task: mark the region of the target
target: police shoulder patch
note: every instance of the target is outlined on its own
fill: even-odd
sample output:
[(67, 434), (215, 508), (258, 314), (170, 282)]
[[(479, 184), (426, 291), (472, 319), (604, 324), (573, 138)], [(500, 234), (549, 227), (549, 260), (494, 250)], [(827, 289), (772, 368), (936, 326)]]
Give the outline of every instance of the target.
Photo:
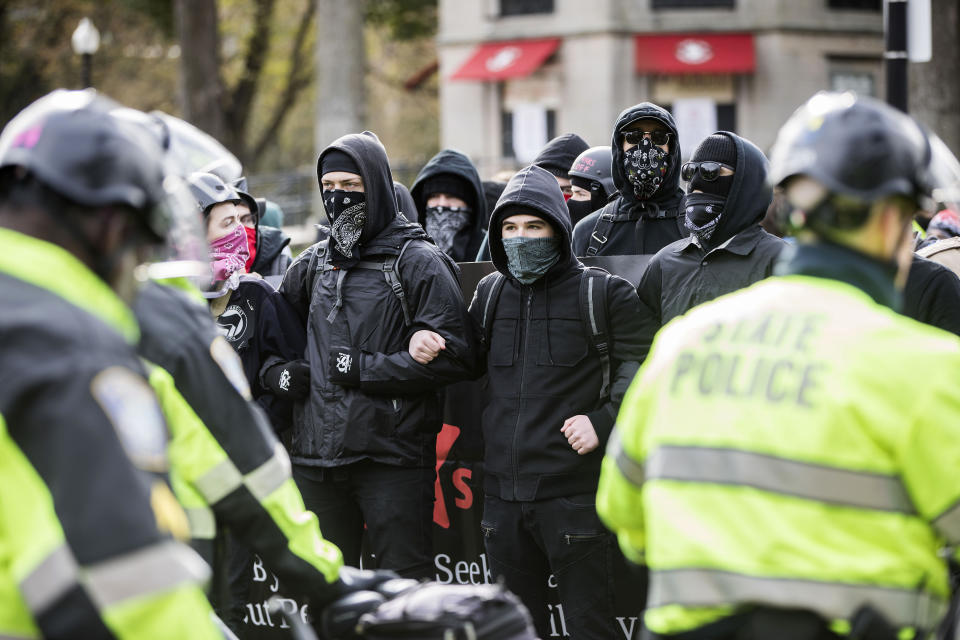
[(217, 336), (210, 344), (210, 354), (233, 387), (247, 400), (251, 400), (252, 396), (249, 384), (244, 371), (242, 362), (236, 352), (222, 336)]
[(153, 472), (165, 472), (168, 467), (166, 453), (168, 433), (160, 406), (152, 389), (143, 377), (124, 367), (112, 366), (98, 373), (91, 382), (91, 393), (113, 426), (129, 458), (140, 469)]

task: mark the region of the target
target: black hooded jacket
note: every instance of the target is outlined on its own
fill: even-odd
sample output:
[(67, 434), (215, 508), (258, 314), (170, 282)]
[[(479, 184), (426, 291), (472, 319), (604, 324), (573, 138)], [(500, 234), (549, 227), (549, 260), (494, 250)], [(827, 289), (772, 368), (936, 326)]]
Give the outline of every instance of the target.
[(277, 397), (261, 382), (259, 374), (265, 362), (286, 362), (303, 358), (306, 338), (303, 322), (287, 301), (271, 284), (255, 276), (240, 276), (239, 286), (229, 294), (229, 298), (221, 313), (215, 320), (218, 330), (239, 355), (254, 398), (267, 413), (275, 430), (279, 432), (289, 428), (291, 423), (293, 402)]
[(418, 216), (417, 209), (410, 192), (404, 184), (394, 181), (394, 190), (396, 197), (399, 214), (409, 221), (415, 220)]
[[(601, 255), (631, 255), (654, 254), (668, 244), (688, 235), (679, 206), (683, 193), (679, 186), (681, 158), (676, 125), (671, 114), (662, 108), (647, 101), (623, 111), (617, 119), (612, 140), (612, 165), (614, 182), (620, 195), (599, 210), (588, 215), (577, 224), (573, 234), (573, 247), (576, 256)], [(627, 126), (639, 119), (656, 119), (671, 131), (669, 168), (661, 186), (648, 201), (639, 201), (625, 173), (622, 135)], [(590, 252), (591, 238), (595, 234), (598, 239), (594, 241), (596, 253)], [(601, 215), (613, 220), (611, 225), (601, 221)]]
[(641, 301), (644, 345), (648, 350), (656, 332), (671, 319), (698, 305), (751, 284), (772, 275), (777, 258), (786, 243), (763, 230), (759, 225), (772, 199), (772, 190), (766, 182), (768, 163), (762, 152), (750, 142), (729, 132), (719, 132), (733, 139), (737, 150), (737, 167), (720, 220), (707, 246), (701, 247), (691, 235), (661, 249), (650, 261), (638, 285), (638, 292)]
[(284, 249), (290, 244), (291, 238), (278, 228), (258, 224), (257, 231), (257, 253), (250, 271), (265, 277), (270, 276), (282, 276), (286, 271), (292, 260), (288, 253), (283, 253)]
[[(362, 261), (377, 262), (406, 248), (396, 265), (413, 324), (407, 326), (400, 303), (381, 271), (354, 266), (339, 270), (327, 261), (327, 239), (310, 246), (295, 259), (279, 289), (301, 314), (307, 325), (306, 357), (312, 371), (310, 400), (295, 407), (290, 456), (295, 463), (332, 468), (365, 459), (389, 464), (433, 466), (435, 458), (435, 437), (442, 424), (437, 388), (447, 383), (468, 377), (475, 367), (475, 333), (463, 300), (456, 266), (428, 238), (421, 227), (398, 215), (396, 194), (385, 149), (373, 133), (349, 134), (333, 142), (318, 158), (318, 173), (325, 153), (337, 148), (351, 157), (361, 170), (365, 191), (367, 220), (354, 252)], [(407, 351), (410, 336), (418, 329), (431, 329), (446, 338), (446, 349), (429, 365), (419, 365)], [(330, 370), (331, 351), (352, 350), (354, 382), (332, 382)]]
[[(534, 165), (520, 171), (509, 183), (491, 217), (490, 236), (493, 263), (505, 280), (495, 305), (486, 309), (490, 340), (487, 353), (488, 397), (482, 420), (485, 449), (485, 491), (504, 499), (525, 501), (595, 492), (604, 448), (624, 393), (637, 369), (638, 300), (631, 284), (617, 276), (610, 276), (607, 292), (607, 316), (612, 338), (611, 397), (601, 398), (602, 364), (581, 319), (579, 290), (585, 267), (572, 254), (570, 242), (571, 225), (564, 199), (553, 175)], [(560, 260), (531, 285), (523, 285), (510, 274), (502, 242), (501, 222), (520, 206), (536, 211), (549, 222), (560, 239)], [(561, 430), (566, 419), (582, 414), (590, 418), (601, 444), (596, 450), (581, 456), (572, 449)], [(480, 282), (469, 312), (481, 323), (496, 274), (492, 274)]]
[(579, 136), (572, 133), (568, 133), (556, 137), (549, 141), (534, 159), (533, 164), (546, 169), (556, 176), (556, 171), (561, 171), (563, 176), (567, 176), (574, 161), (581, 153), (589, 148), (589, 144)]
[(471, 186), (472, 198), (467, 199), (467, 204), (472, 210), (471, 221), (467, 228), (459, 232), (451, 256), (457, 262), (473, 261), (478, 251), (485, 234), (488, 215), (483, 186), (475, 167), (465, 154), (451, 149), (444, 149), (435, 155), (420, 171), (410, 191), (417, 208), (417, 222), (426, 229), (426, 204), (429, 194), (424, 192), (424, 184), (430, 178), (440, 174), (452, 174), (462, 179)]

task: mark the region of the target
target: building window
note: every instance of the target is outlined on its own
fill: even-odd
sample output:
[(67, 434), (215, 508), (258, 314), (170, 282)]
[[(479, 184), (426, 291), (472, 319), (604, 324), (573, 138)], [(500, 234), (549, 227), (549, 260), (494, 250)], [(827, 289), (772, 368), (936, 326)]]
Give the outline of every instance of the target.
[(851, 10), (874, 11), (878, 12), (882, 10), (882, 0), (828, 0), (827, 4), (829, 9), (842, 10)]
[[(515, 158), (515, 153), (513, 143), (513, 113), (504, 109), (501, 113), (501, 130), (502, 134), (501, 143), (501, 155), (505, 158)], [(547, 142), (556, 136), (556, 109), (546, 109), (546, 134)]]
[(701, 8), (735, 8), (735, 0), (652, 0), (652, 9), (659, 9)]
[(553, 0), (499, 0), (501, 16), (508, 16), (551, 13), (554, 11), (554, 4)]
[(851, 91), (863, 96), (875, 96), (875, 83), (873, 74), (868, 72), (854, 71), (835, 71), (830, 74), (831, 89), (838, 92)]

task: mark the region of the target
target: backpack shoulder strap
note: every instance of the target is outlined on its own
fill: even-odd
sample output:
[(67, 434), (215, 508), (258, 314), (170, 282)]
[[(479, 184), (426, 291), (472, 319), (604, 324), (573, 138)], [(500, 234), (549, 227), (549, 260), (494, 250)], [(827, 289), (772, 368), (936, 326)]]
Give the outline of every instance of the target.
[(588, 246), (585, 253), (586, 257), (593, 257), (597, 255), (599, 251), (607, 242), (614, 223), (614, 214), (607, 212), (607, 208), (614, 205), (607, 205), (602, 210), (594, 229), (591, 233)]
[(398, 254), (385, 256), (382, 262), (374, 261), (359, 261), (354, 267), (366, 269), (377, 270), (382, 272), (387, 284), (398, 299), (403, 313), (405, 324), (408, 326), (412, 325), (412, 317), (402, 283), (399, 277), (399, 270), (397, 265), (404, 252), (413, 240), (409, 239), (404, 242)]
[(499, 297), (506, 279), (500, 272), (494, 272), (489, 286), (486, 291), (486, 296), (482, 303), (481, 327), (483, 332), (484, 343), (489, 347), (492, 330), (493, 320)]
[(610, 343), (611, 337), (608, 324), (608, 299), (607, 292), (610, 276), (608, 272), (600, 268), (587, 267), (581, 277), (579, 291), (579, 302), (581, 317), (586, 333), (590, 337), (590, 341), (598, 353), (601, 361), (602, 377), (601, 398), (605, 398), (609, 394), (611, 379)]

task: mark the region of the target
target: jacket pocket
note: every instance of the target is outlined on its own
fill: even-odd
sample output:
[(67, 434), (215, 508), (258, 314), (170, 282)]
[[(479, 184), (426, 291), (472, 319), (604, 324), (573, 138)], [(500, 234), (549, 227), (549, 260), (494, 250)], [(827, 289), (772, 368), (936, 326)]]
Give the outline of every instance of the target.
[(491, 333), (491, 341), (488, 358), (489, 364), (493, 366), (511, 366), (514, 362), (516, 347), (517, 319), (497, 319), (494, 323)]
[(587, 356), (588, 346), (582, 323), (579, 319), (551, 319), (547, 321), (547, 330), (541, 332), (537, 364), (543, 366), (551, 366), (572, 367), (577, 365)]

